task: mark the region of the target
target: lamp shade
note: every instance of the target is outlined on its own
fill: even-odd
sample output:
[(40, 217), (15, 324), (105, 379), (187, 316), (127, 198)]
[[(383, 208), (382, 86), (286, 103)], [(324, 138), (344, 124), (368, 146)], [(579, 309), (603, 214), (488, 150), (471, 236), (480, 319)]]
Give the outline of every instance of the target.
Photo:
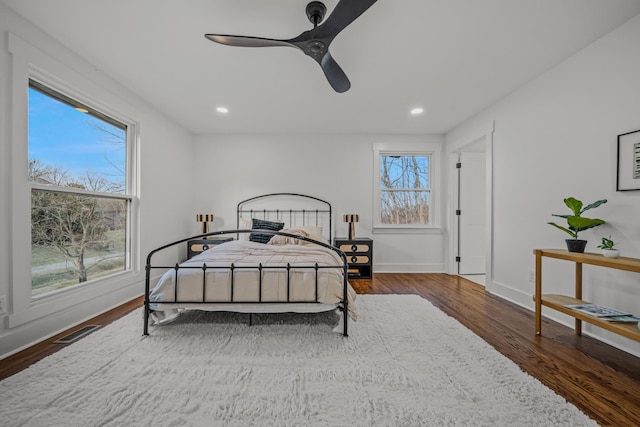
[(213, 221), (214, 219), (214, 215), (212, 214), (197, 214), (196, 217), (197, 222), (201, 222), (202, 224), (202, 234), (205, 234), (209, 232), (209, 230), (208, 223)]
[(198, 214), (196, 215), (197, 219), (197, 222), (212, 222), (214, 219), (214, 215), (212, 214)]
[(359, 222), (359, 215), (357, 214), (345, 214), (344, 217), (344, 222), (350, 223)]

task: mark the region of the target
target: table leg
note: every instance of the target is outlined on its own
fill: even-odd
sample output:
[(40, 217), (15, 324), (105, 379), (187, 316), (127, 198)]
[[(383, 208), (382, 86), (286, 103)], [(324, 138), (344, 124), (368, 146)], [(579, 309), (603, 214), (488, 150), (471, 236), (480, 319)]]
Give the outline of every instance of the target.
[(536, 263), (535, 270), (535, 331), (537, 335), (541, 335), (541, 312), (542, 308), (541, 301), (541, 292), (542, 270), (542, 258), (540, 250), (536, 250), (535, 253), (536, 258), (535, 265)]
[[(582, 300), (582, 263), (576, 262), (575, 275), (575, 298)], [(575, 321), (575, 332), (577, 335), (581, 335), (582, 329), (582, 321), (576, 318)]]

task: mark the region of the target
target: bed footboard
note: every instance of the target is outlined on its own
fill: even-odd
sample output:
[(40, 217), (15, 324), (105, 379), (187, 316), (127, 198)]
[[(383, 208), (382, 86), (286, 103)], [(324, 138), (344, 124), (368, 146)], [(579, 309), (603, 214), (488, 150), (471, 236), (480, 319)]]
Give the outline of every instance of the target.
[[(212, 232), (181, 239), (152, 250), (147, 257), (145, 271), (144, 317), (143, 334), (149, 336), (149, 321), (152, 310), (151, 306), (159, 304), (180, 307), (216, 305), (223, 306), (225, 311), (246, 311), (237, 309), (243, 304), (269, 304), (276, 307), (274, 311), (287, 312), (287, 304), (327, 304), (319, 299), (319, 277), (324, 274), (323, 280), (327, 280), (325, 275), (337, 275), (335, 279), (341, 282), (341, 297), (337, 305), (343, 312), (343, 336), (348, 336), (348, 320), (350, 309), (349, 297), (348, 268), (347, 257), (341, 250), (328, 244), (302, 236), (278, 231), (260, 230), (261, 234), (277, 235), (305, 241), (305, 245), (316, 245), (327, 249), (336, 254), (341, 262), (333, 265), (322, 265), (317, 262), (276, 265), (264, 265), (260, 263), (253, 265), (231, 263), (223, 266), (218, 263), (196, 265), (153, 265), (152, 260), (153, 256), (160, 252), (184, 243), (190, 240), (223, 235), (239, 235), (253, 232), (257, 230), (238, 229)], [(173, 289), (172, 300), (151, 300), (151, 271), (158, 270), (172, 271)], [(275, 271), (286, 276), (286, 300), (274, 300), (263, 292), (263, 277)], [(207, 298), (207, 291), (211, 286), (208, 280), (208, 275), (222, 273), (229, 277), (228, 290), (230, 297), (225, 300)], [(248, 272), (255, 272), (257, 278), (258, 296), (250, 300), (236, 300), (234, 293), (238, 287), (243, 286), (243, 277)], [(315, 287), (315, 298), (306, 298), (299, 300), (295, 298), (296, 281), (292, 277), (301, 274), (306, 277), (314, 277)], [(196, 301), (190, 298), (181, 301), (180, 294), (181, 285), (194, 287), (193, 280), (196, 280), (201, 288), (202, 298)], [(192, 282), (187, 285), (187, 280), (182, 277), (188, 277)]]

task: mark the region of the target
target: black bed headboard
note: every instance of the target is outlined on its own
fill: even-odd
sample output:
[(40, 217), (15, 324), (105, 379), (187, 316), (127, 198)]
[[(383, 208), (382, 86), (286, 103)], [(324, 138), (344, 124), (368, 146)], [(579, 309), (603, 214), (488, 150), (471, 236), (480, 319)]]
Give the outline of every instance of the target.
[(241, 228), (241, 220), (256, 218), (268, 220), (278, 220), (285, 223), (285, 228), (304, 226), (317, 226), (322, 227), (324, 236), (328, 238), (328, 242), (332, 243), (332, 232), (333, 228), (332, 207), (330, 203), (322, 199), (308, 195), (293, 193), (271, 193), (253, 197), (239, 202), (237, 206), (237, 229)]

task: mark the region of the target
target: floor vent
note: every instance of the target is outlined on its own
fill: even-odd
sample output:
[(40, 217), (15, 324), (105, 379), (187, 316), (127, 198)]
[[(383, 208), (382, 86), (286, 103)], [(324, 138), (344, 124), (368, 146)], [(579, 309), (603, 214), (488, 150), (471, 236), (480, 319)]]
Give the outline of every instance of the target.
[(88, 325), (84, 327), (57, 340), (52, 343), (57, 344), (68, 344), (73, 342), (79, 339), (93, 331), (101, 327), (100, 325)]

